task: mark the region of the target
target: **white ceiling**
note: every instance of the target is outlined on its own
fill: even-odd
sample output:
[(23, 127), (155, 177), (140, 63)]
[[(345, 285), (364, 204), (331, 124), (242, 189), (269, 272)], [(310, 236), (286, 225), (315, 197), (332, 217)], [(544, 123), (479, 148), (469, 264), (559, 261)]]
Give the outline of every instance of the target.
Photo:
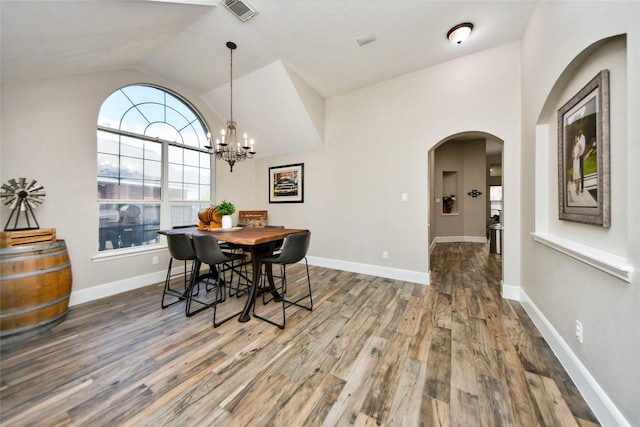
[[(239, 45), (234, 54), (234, 98), (235, 102), (236, 79), (278, 62), (283, 65), (282, 69), (295, 73), (321, 96), (327, 98), (439, 63), (520, 39), (533, 9), (534, 1), (338, 0), (248, 0), (260, 13), (244, 24), (216, 0), (194, 0), (190, 2), (210, 5), (179, 4), (189, 2), (115, 0), (47, 1), (1, 0), (1, 76), (3, 83), (127, 68), (135, 68), (191, 89), (206, 99), (207, 94), (229, 85), (229, 52), (224, 43), (230, 40)], [(463, 45), (452, 45), (446, 38), (447, 31), (456, 24), (467, 21), (474, 23), (474, 31)], [(361, 47), (355, 39), (373, 32), (377, 40)], [(212, 106), (224, 118), (226, 108)], [(241, 99), (233, 106), (240, 108)]]

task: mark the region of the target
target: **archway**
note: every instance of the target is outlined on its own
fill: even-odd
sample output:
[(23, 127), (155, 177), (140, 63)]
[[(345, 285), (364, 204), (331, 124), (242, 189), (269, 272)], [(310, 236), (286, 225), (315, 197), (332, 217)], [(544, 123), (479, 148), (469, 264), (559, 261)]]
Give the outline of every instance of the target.
[(504, 216), (504, 204), (502, 189), (506, 182), (503, 178), (503, 140), (489, 133), (477, 131), (469, 131), (451, 135), (439, 141), (428, 151), (428, 186), (429, 226), (428, 241), (430, 254), (437, 243), (456, 242), (471, 242), (489, 244), (493, 255), (501, 257), (503, 252)]

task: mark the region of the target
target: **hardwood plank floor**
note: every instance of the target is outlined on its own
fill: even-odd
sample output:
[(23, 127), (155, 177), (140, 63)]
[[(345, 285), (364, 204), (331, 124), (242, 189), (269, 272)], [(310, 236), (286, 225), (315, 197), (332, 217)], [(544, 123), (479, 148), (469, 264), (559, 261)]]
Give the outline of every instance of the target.
[[(438, 244), (432, 253), (432, 286), (428, 286), (310, 266), (314, 296), (314, 312), (289, 308), (285, 331), (255, 319), (243, 324), (233, 320), (214, 330), (211, 309), (186, 319), (182, 303), (161, 310), (162, 283), (70, 308), (66, 321), (46, 334), (3, 346), (0, 355), (0, 424), (10, 426), (243, 426), (250, 425), (273, 426), (575, 426), (599, 425), (595, 417), (519, 303), (499, 298), (500, 256), (489, 253), (488, 245), (468, 243)], [(304, 267), (299, 264), (288, 269), (290, 286), (304, 285)], [(244, 300), (233, 298), (224, 304), (224, 310), (238, 310)], [(259, 307), (266, 313), (276, 314), (279, 306), (273, 303)]]

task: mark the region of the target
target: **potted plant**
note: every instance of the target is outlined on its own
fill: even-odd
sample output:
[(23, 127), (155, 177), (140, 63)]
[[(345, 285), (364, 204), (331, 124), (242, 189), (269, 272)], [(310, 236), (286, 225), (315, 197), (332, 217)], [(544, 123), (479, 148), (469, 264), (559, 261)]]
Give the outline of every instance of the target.
[(232, 220), (231, 215), (235, 212), (235, 208), (234, 204), (223, 199), (216, 208), (217, 213), (222, 216), (222, 228), (225, 229), (232, 228)]
[(452, 195), (447, 196), (443, 196), (443, 205), (444, 213), (451, 213), (456, 200), (456, 196), (452, 194)]

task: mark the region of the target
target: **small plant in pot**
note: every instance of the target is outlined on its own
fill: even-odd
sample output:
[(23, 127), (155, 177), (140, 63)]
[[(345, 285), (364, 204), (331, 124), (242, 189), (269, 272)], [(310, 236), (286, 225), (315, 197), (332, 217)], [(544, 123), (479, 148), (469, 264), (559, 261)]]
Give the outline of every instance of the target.
[(235, 212), (235, 208), (234, 204), (225, 200), (223, 200), (217, 205), (216, 209), (217, 213), (222, 216), (222, 228), (225, 229), (232, 228), (232, 220), (231, 215)]
[(443, 196), (443, 200), (444, 212), (447, 213), (451, 213), (455, 204), (456, 198), (456, 196), (452, 194), (453, 195), (447, 196)]

